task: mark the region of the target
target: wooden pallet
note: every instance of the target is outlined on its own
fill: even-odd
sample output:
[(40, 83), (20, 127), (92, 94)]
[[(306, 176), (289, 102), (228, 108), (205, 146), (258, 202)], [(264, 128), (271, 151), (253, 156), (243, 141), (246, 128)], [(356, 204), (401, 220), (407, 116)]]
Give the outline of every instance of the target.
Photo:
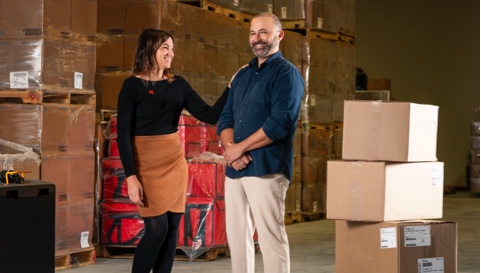
[(122, 259), (132, 259), (134, 256), (136, 245), (111, 245), (107, 246), (99, 245), (94, 246), (97, 250), (97, 257), (107, 258)]
[(102, 124), (108, 124), (112, 116), (117, 114), (117, 110), (111, 109), (100, 109), (99, 113), (98, 111), (97, 113), (96, 122)]
[(78, 267), (87, 265), (94, 264), (96, 260), (96, 252), (94, 248), (90, 249), (61, 256), (55, 258), (55, 270), (59, 270)]
[(37, 89), (26, 89), (22, 90), (16, 89), (2, 89), (0, 92), (0, 103), (19, 103), (36, 104), (47, 103), (70, 104), (83, 104), (92, 106), (96, 106), (96, 96), (95, 91), (88, 90), (62, 91), (57, 91)]
[(0, 102), (20, 102), (24, 103), (37, 104), (42, 102), (43, 100), (43, 92), (39, 90), (1, 90), (0, 93)]
[(455, 187), (451, 187), (445, 186), (444, 189), (444, 195), (450, 194), (454, 194), (456, 193), (456, 189)]
[(303, 214), (300, 212), (286, 212), (284, 219), (284, 223), (287, 225), (295, 223), (300, 223), (304, 221)]
[(324, 219), (326, 218), (325, 213), (321, 212), (315, 213), (309, 213), (303, 212), (302, 214), (303, 220), (307, 222), (308, 221), (312, 221), (317, 220)]
[(305, 37), (306, 36), (316, 38), (326, 39), (329, 40), (334, 41), (338, 41), (339, 39), (339, 34), (337, 33), (330, 32), (314, 29), (306, 29)]
[(209, 1), (201, 1), (198, 6), (208, 11), (214, 12), (220, 14), (221, 14), (234, 19), (238, 21), (246, 23), (250, 23), (253, 19), (254, 15), (248, 13), (242, 12), (236, 9), (234, 9), (215, 3), (213, 3)]
[(281, 20), (281, 24), (283, 29), (286, 30), (305, 29), (305, 20)]
[(355, 45), (355, 37), (350, 35), (347, 35), (343, 33), (339, 32), (339, 36), (338, 40), (343, 43), (350, 45)]
[(339, 33), (350, 36), (355, 37), (355, 32), (352, 31), (346, 28), (341, 27), (339, 30)]
[(219, 4), (213, 3), (208, 1), (204, 1), (201, 3), (201, 7), (206, 10), (209, 11), (224, 15), (231, 18), (238, 19), (238, 11), (236, 10), (231, 9)]

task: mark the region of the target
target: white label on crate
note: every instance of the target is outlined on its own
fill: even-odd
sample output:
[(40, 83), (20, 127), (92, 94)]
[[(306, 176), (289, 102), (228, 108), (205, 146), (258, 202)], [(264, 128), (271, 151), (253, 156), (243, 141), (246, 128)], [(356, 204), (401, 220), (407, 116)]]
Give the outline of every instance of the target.
[(316, 106), (316, 96), (314, 95), (310, 95), (309, 99), (310, 97), (310, 106)]
[(89, 243), (89, 232), (87, 231), (85, 231), (81, 233), (80, 239), (80, 243), (82, 248), (86, 248), (90, 246)]
[(397, 248), (396, 227), (393, 227), (389, 228), (383, 228), (380, 230), (381, 248), (381, 249), (392, 248)]
[(444, 272), (444, 257), (438, 257), (434, 258), (430, 258), (418, 259), (418, 273), (427, 273), (440, 272)]
[(268, 4), (268, 12), (271, 12), (272, 14), (273, 10), (273, 5), (272, 4)]
[(287, 8), (285, 7), (281, 7), (281, 18), (283, 19), (287, 18)]
[(239, 7), (239, 0), (234, 0), (234, 1), (233, 5), (237, 7), (238, 5)]
[(318, 17), (317, 20), (317, 27), (318, 29), (322, 29), (323, 27), (323, 19), (322, 17)]
[(82, 88), (83, 78), (83, 73), (78, 72), (74, 72), (74, 88), (78, 89), (82, 89), (83, 87)]
[(296, 200), (296, 211), (298, 212), (302, 211), (301, 210), (300, 200)]
[(431, 244), (431, 233), (430, 226), (428, 225), (424, 225), (422, 226), (406, 226), (404, 229), (404, 246), (407, 247), (415, 247), (430, 246)]
[(314, 201), (313, 204), (313, 211), (315, 214), (318, 210), (318, 206), (317, 201)]
[(431, 185), (436, 186), (443, 186), (443, 179), (444, 181), (443, 172), (443, 168), (439, 167), (432, 167), (431, 180)]
[(10, 72), (10, 88), (27, 88), (29, 87), (28, 82), (28, 71), (16, 71), (14, 72)]

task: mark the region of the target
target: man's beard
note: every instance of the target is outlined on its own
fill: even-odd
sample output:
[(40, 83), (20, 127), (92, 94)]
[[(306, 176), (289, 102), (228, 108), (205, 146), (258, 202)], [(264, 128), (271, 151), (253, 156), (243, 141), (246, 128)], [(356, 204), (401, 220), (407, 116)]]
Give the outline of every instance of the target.
[[(272, 47), (272, 43), (260, 42), (255, 42), (251, 47), (251, 48), (253, 52), (257, 57), (262, 58), (266, 57)], [(258, 44), (262, 44), (265, 45), (265, 48), (260, 51), (260, 53), (258, 53), (259, 51), (254, 47)]]

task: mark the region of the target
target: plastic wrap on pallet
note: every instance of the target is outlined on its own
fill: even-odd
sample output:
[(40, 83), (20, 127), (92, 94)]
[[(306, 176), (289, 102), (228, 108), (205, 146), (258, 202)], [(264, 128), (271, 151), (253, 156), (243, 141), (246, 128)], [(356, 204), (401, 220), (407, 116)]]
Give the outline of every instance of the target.
[(70, 132), (69, 147), (70, 151), (93, 152), (94, 150), (93, 146), (95, 135), (95, 106), (85, 105), (78, 105), (70, 104), (69, 107)]
[(0, 139), (0, 170), (27, 171), (24, 175), (25, 178), (40, 179), (39, 167), (41, 160), (38, 154), (34, 152), (32, 148), (13, 142), (8, 141), (4, 139)]
[(218, 137), (216, 133), (217, 126), (207, 124), (199, 121), (192, 116), (186, 114), (182, 114), (179, 120), (178, 129), (179, 134), (179, 138), (184, 150), (185, 157), (189, 159), (200, 156), (204, 152), (212, 152), (220, 155), (223, 151)]
[(224, 189), (226, 165), (225, 159), (221, 156), (208, 152), (204, 152), (198, 157), (193, 158), (188, 161), (189, 180), (187, 192), (187, 196), (196, 197), (207, 197), (216, 198), (224, 196)]
[(62, 90), (70, 91), (74, 89), (79, 89), (94, 90), (96, 47), (95, 42), (73, 42), (68, 36), (60, 39), (53, 39), (49, 37), (42, 38), (10, 39), (4, 39), (0, 40), (0, 49), (7, 54), (0, 55), (0, 60), (4, 65), (0, 70), (0, 88), (22, 89), (29, 88), (39, 88), (53, 90), (57, 91)]
[(239, 10), (242, 12), (255, 15), (262, 12), (273, 12), (274, 0), (240, 0), (239, 6)]
[(304, 0), (274, 0), (274, 7), (273, 12), (282, 20), (304, 20), (305, 18), (305, 11)]
[(305, 0), (306, 10), (306, 28), (313, 29), (317, 29), (334, 33), (337, 33), (339, 30), (339, 24), (338, 5), (336, 0)]
[(126, 14), (125, 23), (125, 33), (116, 33), (121, 34), (138, 35), (144, 28), (159, 28), (171, 32), (175, 32), (176, 28), (177, 10), (176, 11), (177, 4), (175, 1), (165, 0), (131, 0), (126, 2), (126, 6), (125, 10)]
[(200, 141), (201, 129), (198, 124), (198, 120), (193, 117), (194, 116), (186, 115), (182, 114), (180, 118), (178, 126), (179, 138), (182, 146), (184, 150), (184, 154), (186, 158), (190, 158), (198, 156), (201, 154), (201, 146)]
[(119, 157), (107, 157), (101, 159), (101, 175), (103, 183), (102, 192), (102, 199), (109, 199), (128, 198), (128, 191), (126, 179), (124, 170), (121, 162)]
[(179, 229), (178, 246), (192, 261), (212, 248), (221, 247), (227, 247), (227, 239), (225, 221), (225, 201), (222, 199), (218, 199), (207, 197), (187, 197), (185, 212), (181, 219)]
[(107, 156), (110, 157), (116, 157), (120, 156), (118, 147), (117, 136), (117, 115), (115, 114), (110, 117), (110, 118), (105, 128), (102, 133), (105, 140), (106, 140), (107, 150)]

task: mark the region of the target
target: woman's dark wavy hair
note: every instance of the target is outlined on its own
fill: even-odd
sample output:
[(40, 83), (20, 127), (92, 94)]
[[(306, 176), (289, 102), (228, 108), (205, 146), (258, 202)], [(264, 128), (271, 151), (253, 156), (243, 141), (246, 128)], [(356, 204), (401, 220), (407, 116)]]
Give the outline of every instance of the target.
[[(163, 30), (157, 29), (144, 29), (138, 39), (133, 64), (132, 70), (132, 74), (142, 76), (146, 76), (152, 79), (154, 75), (158, 66), (156, 58), (156, 53), (162, 44), (170, 38), (174, 41), (174, 37), (169, 33)], [(163, 74), (167, 79), (169, 83), (173, 82), (174, 76), (170, 69), (164, 69)]]

